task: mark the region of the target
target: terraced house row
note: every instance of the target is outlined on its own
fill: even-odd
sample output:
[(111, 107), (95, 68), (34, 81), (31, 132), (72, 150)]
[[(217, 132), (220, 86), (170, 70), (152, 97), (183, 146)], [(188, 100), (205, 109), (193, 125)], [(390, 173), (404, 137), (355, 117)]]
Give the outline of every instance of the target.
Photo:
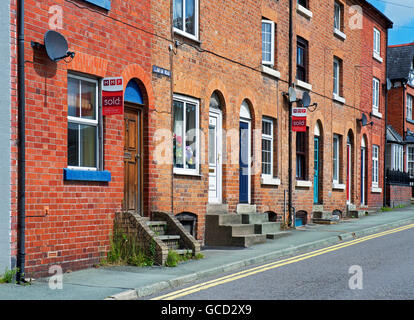
[[(214, 244), (227, 233), (211, 218), (223, 214), (235, 216), (245, 213), (261, 214), (268, 221), (297, 225), (309, 223), (314, 219), (380, 208), (384, 202), (387, 37), (393, 23), (365, 0), (293, 0), (290, 21), (289, 0), (161, 0), (157, 1), (85, 0), (2, 1), (3, 22), (11, 21), (1, 43), (8, 43), (12, 58), (2, 69), (10, 80), (2, 93), (11, 103), (1, 122), (2, 130), (2, 167), (10, 157), (9, 175), (2, 176), (4, 204), (11, 204), (0, 213), (0, 267), (24, 267), (25, 275), (47, 275), (49, 266), (58, 265), (71, 270), (89, 267), (99, 262), (109, 250), (115, 221), (130, 225), (144, 243), (154, 219), (165, 217), (163, 225), (175, 231), (164, 236), (167, 241), (186, 237), (189, 247), (196, 251), (202, 245)], [(299, 107), (310, 96), (310, 104), (302, 130), (290, 134), (290, 107)], [(116, 99), (107, 99), (105, 81), (118, 80), (124, 107), (105, 109), (107, 103), (116, 104)], [(50, 44), (64, 44), (60, 35), (66, 39), (70, 55), (51, 60)], [(157, 246), (165, 253), (163, 244), (157, 239)], [(295, 94), (299, 102), (289, 102)]]

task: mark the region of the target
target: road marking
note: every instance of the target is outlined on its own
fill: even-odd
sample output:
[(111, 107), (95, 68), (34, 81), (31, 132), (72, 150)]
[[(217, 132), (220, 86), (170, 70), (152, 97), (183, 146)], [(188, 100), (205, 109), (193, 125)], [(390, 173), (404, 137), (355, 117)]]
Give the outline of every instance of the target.
[(367, 236), (361, 238), (338, 244), (299, 255), (289, 258), (273, 262), (229, 275), (205, 282), (186, 288), (153, 298), (150, 300), (172, 300), (216, 286), (240, 279), (246, 277), (273, 269), (290, 264), (304, 260), (327, 253), (334, 251), (380, 237), (414, 228), (414, 224), (408, 225), (382, 232)]

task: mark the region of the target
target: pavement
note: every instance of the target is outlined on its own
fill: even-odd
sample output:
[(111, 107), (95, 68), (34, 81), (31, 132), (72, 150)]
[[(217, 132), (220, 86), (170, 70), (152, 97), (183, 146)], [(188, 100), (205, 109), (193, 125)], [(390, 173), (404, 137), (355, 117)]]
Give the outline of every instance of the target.
[(0, 300), (126, 300), (137, 299), (156, 294), (167, 289), (171, 289), (216, 275), (237, 270), (252, 265), (273, 261), (283, 257), (311, 251), (328, 246), (348, 241), (408, 224), (414, 223), (414, 206), (407, 207), (384, 212), (379, 212), (356, 219), (343, 220), (337, 224), (325, 225), (309, 224), (291, 231), (291, 235), (247, 248), (202, 248), (203, 259), (186, 261), (173, 268), (156, 266), (148, 267), (117, 266), (93, 268), (63, 274), (62, 288), (53, 289), (49, 284), (49, 278), (36, 279), (30, 285), (0, 284)]

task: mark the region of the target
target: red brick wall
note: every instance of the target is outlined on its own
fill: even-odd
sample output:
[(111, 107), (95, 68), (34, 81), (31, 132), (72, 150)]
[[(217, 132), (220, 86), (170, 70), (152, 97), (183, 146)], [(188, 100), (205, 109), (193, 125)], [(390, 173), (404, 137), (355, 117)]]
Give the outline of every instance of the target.
[(394, 207), (401, 205), (407, 205), (411, 204), (412, 191), (412, 187), (410, 186), (388, 185), (387, 186), (387, 205), (393, 208)]
[[(138, 78), (146, 90), (146, 101), (148, 110), (153, 108), (153, 98), (150, 80), (152, 33), (150, 1), (112, 1), (112, 7), (109, 12), (82, 1), (26, 1), (25, 34), (26, 64), (26, 216), (26, 275), (46, 275), (50, 265), (59, 264), (66, 270), (88, 267), (97, 262), (108, 251), (115, 212), (121, 209), (123, 193), (123, 115), (109, 116), (104, 118), (104, 156), (105, 170), (111, 171), (112, 179), (110, 183), (63, 181), (63, 170), (67, 165), (67, 75), (70, 70), (98, 78), (123, 75), (125, 84), (132, 78)], [(67, 39), (70, 50), (77, 53), (73, 61), (52, 63), (43, 50), (33, 50), (30, 45), (31, 40), (43, 43), (43, 35), (49, 28), (49, 8), (57, 4), (62, 10), (63, 29), (59, 30)], [(147, 137), (152, 136), (153, 129), (150, 112), (146, 111)], [(16, 207), (13, 203), (13, 241), (16, 241)], [(12, 22), (16, 21), (16, 2), (12, 1)], [(13, 136), (13, 159), (16, 159), (16, 132)], [(16, 191), (16, 177), (14, 173), (12, 180), (14, 195)], [(151, 192), (147, 192), (146, 207), (151, 199)], [(14, 98), (13, 111), (15, 116), (17, 106)], [(50, 209), (48, 215), (44, 217), (46, 208)], [(11, 41), (15, 45), (15, 33)], [(14, 75), (16, 66), (14, 61)]]

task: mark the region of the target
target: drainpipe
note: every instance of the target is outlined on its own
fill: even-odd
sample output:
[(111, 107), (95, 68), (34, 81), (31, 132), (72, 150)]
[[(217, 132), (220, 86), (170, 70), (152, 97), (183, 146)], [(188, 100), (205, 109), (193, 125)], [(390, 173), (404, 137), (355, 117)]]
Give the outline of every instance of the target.
[[(289, 99), (289, 120), (288, 118), (289, 126), (288, 130), (289, 140), (288, 144), (289, 154), (289, 160), (288, 175), (289, 173), (288, 182), (288, 215), (289, 213), (288, 224), (291, 225), (292, 223), (292, 104)], [(292, 62), (293, 52), (293, 45), (292, 41), (293, 37), (293, 0), (289, 0), (289, 82), (288, 86), (290, 87), (292, 83), (293, 79), (293, 66)]]
[(25, 213), (25, 64), (25, 52), (24, 19), (25, 15), (24, 0), (20, 0), (18, 3), (18, 165), (18, 197), (17, 201), (18, 219), (18, 242), (17, 247), (18, 251), (17, 256), (17, 265), (18, 271), (16, 275), (17, 283), (24, 282), (25, 262), (25, 230), (26, 226), (25, 219), (26, 214)]
[(385, 115), (384, 136), (384, 148), (383, 153), (384, 157), (383, 166), (383, 207), (386, 207), (386, 200), (387, 202), (386, 193), (386, 166), (387, 158), (386, 160), (387, 154), (387, 125), (388, 117), (387, 119), (388, 105), (388, 52), (388, 31), (387, 33), (386, 42), (385, 63), (385, 76), (386, 80), (385, 89)]

